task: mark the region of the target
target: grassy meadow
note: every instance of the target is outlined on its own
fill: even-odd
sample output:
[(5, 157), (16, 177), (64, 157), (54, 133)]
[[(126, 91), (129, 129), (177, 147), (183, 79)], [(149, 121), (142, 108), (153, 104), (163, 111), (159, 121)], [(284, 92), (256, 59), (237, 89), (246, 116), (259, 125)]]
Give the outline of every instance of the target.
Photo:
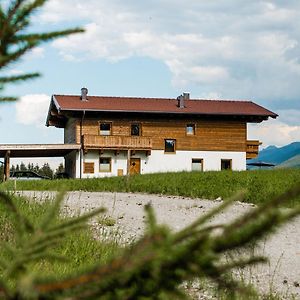
[[(50, 262), (45, 260), (28, 265), (34, 274), (43, 274), (43, 276), (53, 276), (59, 278), (76, 271), (85, 270), (87, 267), (92, 266), (96, 263), (105, 264), (121, 250), (120, 246), (115, 242), (108, 242), (96, 240), (93, 236), (92, 232), (89, 228), (85, 228), (80, 231), (77, 231), (64, 237), (63, 241), (52, 247), (55, 254), (68, 258), (65, 262), (59, 260)], [(35, 225), (39, 224), (50, 207), (51, 203), (49, 202), (38, 203), (33, 201), (29, 202), (25, 198), (19, 197), (14, 197), (14, 202), (21, 214), (24, 215)], [(19, 246), (15, 242), (15, 232), (14, 219), (7, 209), (7, 207), (0, 202), (0, 226), (1, 230), (0, 235), (0, 244), (7, 243), (16, 248)], [(8, 255), (3, 246), (0, 252), (0, 261), (3, 261)], [(62, 216), (58, 218), (53, 222), (57, 224), (63, 220)], [(25, 239), (30, 239), (30, 233)], [(0, 269), (0, 279), (1, 277), (1, 267)]]
[[(240, 190), (246, 190), (246, 195), (244, 201), (257, 204), (261, 203), (274, 196), (278, 195), (286, 190), (296, 184), (300, 184), (300, 169), (282, 169), (280, 170), (268, 170), (246, 171), (239, 172), (233, 171), (199, 172), (189, 172), (169, 173), (151, 174), (131, 176), (129, 179), (125, 177), (117, 177), (97, 179), (80, 179), (58, 180), (24, 181), (19, 181), (15, 182), (11, 181), (4, 183), (0, 187), (5, 190), (44, 190), (61, 190), (63, 188), (68, 191), (78, 191), (78, 190), (95, 192), (98, 191), (123, 192), (136, 192), (154, 194), (174, 195), (179, 196), (196, 198), (215, 199), (219, 197), (225, 198), (230, 196)], [(293, 202), (288, 204), (293, 207)], [(300, 202), (300, 198), (295, 201)]]
[[(25, 181), (10, 181), (0, 184), (0, 189), (5, 191), (24, 190), (44, 190), (53, 191), (57, 190), (78, 191), (90, 191), (133, 192), (172, 195), (185, 197), (215, 199), (219, 197), (226, 198), (241, 190), (247, 191), (244, 201), (258, 204), (262, 203), (300, 183), (300, 170), (294, 169), (284, 169), (280, 170), (267, 170), (236, 172), (229, 171), (215, 172), (188, 172), (138, 175), (130, 177), (117, 177), (98, 179), (84, 179)], [(68, 274), (81, 273), (95, 265), (105, 265), (114, 257), (119, 257), (124, 251), (124, 247), (113, 241), (96, 240), (90, 228), (85, 228), (80, 231), (64, 236), (62, 241), (57, 245), (52, 245), (50, 251), (54, 250), (54, 254), (66, 257), (67, 262), (42, 260), (25, 265), (34, 275), (58, 279), (66, 277)], [(14, 197), (14, 202), (20, 212), (30, 220), (34, 225), (42, 222), (44, 216), (52, 205), (50, 201), (40, 202), (27, 200), (21, 197)], [(7, 211), (6, 207), (0, 201), (0, 244), (4, 245), (8, 242), (9, 246), (18, 248), (21, 246), (15, 241), (16, 233), (14, 229), (14, 220)], [(114, 226), (116, 220), (99, 215), (97, 221), (102, 226)], [(9, 260), (9, 252), (3, 246), (0, 255), (0, 261)], [(281, 299), (271, 292), (263, 298), (258, 295), (249, 299)], [(220, 293), (213, 284), (208, 290), (212, 289), (209, 293), (215, 294)], [(300, 196), (293, 202), (288, 203), (290, 207), (300, 203)], [(63, 217), (57, 215), (53, 222), (59, 223), (63, 221)], [(3, 269), (0, 268), (0, 283)], [(235, 299), (245, 299), (241, 296)], [(30, 239), (30, 232), (28, 237), (23, 237)], [(248, 228), (245, 232), (249, 232)]]

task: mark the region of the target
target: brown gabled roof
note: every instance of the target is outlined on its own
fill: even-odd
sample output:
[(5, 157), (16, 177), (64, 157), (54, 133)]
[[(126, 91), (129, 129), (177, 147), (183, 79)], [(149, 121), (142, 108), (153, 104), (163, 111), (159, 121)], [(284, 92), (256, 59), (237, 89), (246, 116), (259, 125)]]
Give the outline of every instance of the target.
[(152, 98), (122, 97), (92, 96), (88, 96), (88, 101), (81, 101), (80, 96), (64, 95), (53, 95), (53, 102), (59, 112), (68, 111), (88, 111), (111, 112), (124, 112), (147, 113), (181, 114), (214, 115), (230, 115), (251, 116), (268, 117), (277, 118), (277, 114), (262, 107), (250, 101), (212, 100), (205, 100), (195, 99), (185, 100), (185, 108), (178, 108), (178, 99)]

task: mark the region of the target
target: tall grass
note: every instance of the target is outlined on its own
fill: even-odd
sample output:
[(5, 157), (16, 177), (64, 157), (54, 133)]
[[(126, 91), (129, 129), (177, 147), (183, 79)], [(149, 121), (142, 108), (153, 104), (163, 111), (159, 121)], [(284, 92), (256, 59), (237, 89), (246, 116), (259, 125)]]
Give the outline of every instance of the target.
[[(65, 236), (63, 242), (54, 248), (54, 253), (68, 258), (67, 262), (55, 261), (50, 263), (46, 261), (31, 264), (30, 268), (34, 273), (41, 274), (48, 276), (55, 276), (57, 279), (67, 275), (84, 269), (95, 264), (106, 264), (109, 260), (122, 250), (116, 242), (96, 240), (93, 236), (91, 229), (82, 229), (81, 231)], [(22, 214), (26, 216), (34, 225), (38, 224), (42, 219), (47, 211), (50, 207), (51, 203), (47, 202), (40, 203), (35, 201), (28, 202), (25, 198), (15, 197), (14, 202)], [(4, 204), (0, 202), (0, 226), (1, 230), (0, 235), (0, 244), (5, 241), (9, 241), (14, 243), (15, 234), (12, 215), (9, 214)], [(0, 251), (0, 262), (6, 254), (6, 251)], [(56, 221), (58, 223), (64, 218), (59, 216)]]
[[(245, 201), (258, 204), (285, 191), (294, 185), (300, 182), (300, 169), (284, 169), (282, 170), (269, 170), (247, 171), (238, 172), (232, 171), (202, 172), (190, 172), (168, 173), (137, 175), (130, 177), (129, 180), (125, 177), (117, 177), (97, 179), (44, 180), (42, 181), (17, 181), (16, 186), (17, 190), (60, 190), (62, 186), (69, 191), (101, 191), (124, 192), (136, 192), (158, 194), (172, 195), (196, 198), (214, 199), (218, 197), (227, 198), (242, 189), (246, 190)], [(14, 189), (14, 182), (10, 181), (1, 185), (3, 189)], [(296, 199), (295, 202), (300, 202), (300, 199)], [(294, 203), (290, 202), (289, 205), (293, 206)]]

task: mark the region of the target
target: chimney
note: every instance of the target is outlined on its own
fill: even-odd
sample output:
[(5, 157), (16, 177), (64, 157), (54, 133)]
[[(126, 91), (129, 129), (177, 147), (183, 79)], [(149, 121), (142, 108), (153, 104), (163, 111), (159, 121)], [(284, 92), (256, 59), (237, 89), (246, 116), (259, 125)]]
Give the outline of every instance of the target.
[(184, 100), (189, 100), (190, 98), (190, 93), (188, 93), (184, 92), (183, 94)]
[(185, 108), (185, 100), (189, 100), (190, 98), (190, 94), (188, 93), (183, 93), (183, 94), (177, 97), (178, 103), (177, 107), (178, 106), (180, 108)]
[(184, 108), (184, 99), (183, 95), (181, 95), (177, 97), (178, 102), (177, 106), (180, 108)]
[(88, 99), (87, 100), (88, 89), (84, 87), (82, 88), (81, 89), (81, 95), (80, 99), (83, 101), (87, 101)]

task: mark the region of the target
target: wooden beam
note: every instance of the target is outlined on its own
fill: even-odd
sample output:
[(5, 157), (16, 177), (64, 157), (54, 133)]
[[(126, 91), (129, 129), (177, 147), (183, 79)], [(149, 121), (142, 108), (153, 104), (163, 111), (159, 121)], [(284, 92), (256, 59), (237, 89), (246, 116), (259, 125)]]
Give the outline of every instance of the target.
[(4, 159), (4, 172), (3, 181), (7, 181), (9, 179), (10, 173), (10, 150), (7, 150)]
[(131, 151), (132, 150), (128, 149), (127, 154), (127, 173), (126, 173), (128, 177), (130, 174), (130, 163)]

